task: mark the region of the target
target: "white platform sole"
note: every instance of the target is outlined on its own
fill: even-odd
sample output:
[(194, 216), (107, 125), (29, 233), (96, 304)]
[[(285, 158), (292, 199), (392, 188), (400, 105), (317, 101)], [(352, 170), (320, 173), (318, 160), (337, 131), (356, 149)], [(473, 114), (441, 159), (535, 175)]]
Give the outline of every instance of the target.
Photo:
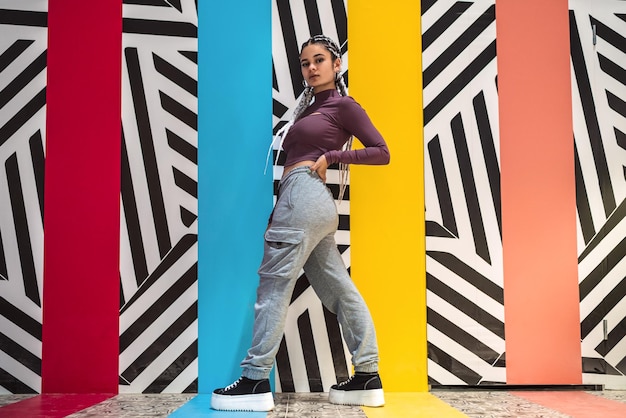
[(334, 404), (363, 406), (374, 407), (379, 407), (385, 405), (383, 389), (376, 389), (364, 390), (350, 391), (336, 390), (331, 388), (329, 394), (329, 402)]
[(248, 395), (221, 395), (213, 393), (211, 400), (211, 408), (216, 410), (229, 411), (249, 411), (256, 412), (271, 411), (274, 407), (274, 402), (272, 392), (265, 393)]

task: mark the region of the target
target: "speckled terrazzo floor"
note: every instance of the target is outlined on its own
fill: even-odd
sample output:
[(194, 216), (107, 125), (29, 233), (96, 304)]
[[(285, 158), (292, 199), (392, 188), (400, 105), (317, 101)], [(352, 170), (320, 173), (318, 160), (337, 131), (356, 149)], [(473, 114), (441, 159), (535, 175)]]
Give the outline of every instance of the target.
[[(433, 399), (446, 409), (436, 415), (430, 414), (424, 404), (418, 400), (405, 406), (404, 412), (394, 416), (393, 404), (396, 398), (389, 394), (388, 406), (383, 408), (363, 408), (328, 404), (327, 394), (319, 393), (275, 394), (276, 409), (264, 416), (272, 418), (344, 417), (348, 418), (359, 417), (425, 417), (432, 416), (436, 418), (453, 417), (509, 418), (542, 417), (597, 417), (606, 418), (625, 415), (617, 415), (608, 408), (606, 413), (601, 409), (596, 409), (590, 414), (581, 407), (578, 414), (575, 404), (570, 404), (567, 413), (548, 407), (543, 400), (549, 398), (553, 401), (573, 396), (588, 400), (610, 401), (607, 405), (626, 409), (626, 391), (595, 391), (591, 392), (557, 391), (530, 392), (518, 391), (450, 391), (437, 390), (421, 395)], [(205, 403), (199, 403), (200, 408), (189, 409), (183, 414), (185, 404), (197, 397), (193, 394), (121, 394), (66, 416), (74, 418), (109, 417), (167, 417), (171, 415), (178, 417), (199, 417), (260, 416), (257, 414), (213, 412), (208, 406), (210, 395), (204, 395)], [(0, 417), (10, 416), (7, 409), (1, 407), (35, 398), (31, 395), (0, 395)], [(38, 416), (44, 417), (61, 415), (47, 415), (43, 410), (41, 414), (21, 415), (25, 417)]]
[(470, 417), (492, 418), (541, 417), (561, 417), (565, 418), (570, 416), (538, 404), (522, 399), (508, 392), (502, 392), (496, 391), (494, 392), (433, 392), (437, 397)]
[[(567, 414), (531, 401), (522, 397), (527, 393), (536, 393), (538, 392), (510, 391), (433, 391), (433, 395), (470, 417), (495, 418), (550, 417), (574, 417), (571, 413)], [(626, 391), (594, 391), (585, 393), (605, 399), (617, 401), (626, 405)], [(553, 394), (557, 398), (579, 393), (570, 391), (550, 392), (540, 392)], [(597, 411), (597, 418), (603, 417), (602, 411)], [(580, 415), (586, 417), (588, 415)]]

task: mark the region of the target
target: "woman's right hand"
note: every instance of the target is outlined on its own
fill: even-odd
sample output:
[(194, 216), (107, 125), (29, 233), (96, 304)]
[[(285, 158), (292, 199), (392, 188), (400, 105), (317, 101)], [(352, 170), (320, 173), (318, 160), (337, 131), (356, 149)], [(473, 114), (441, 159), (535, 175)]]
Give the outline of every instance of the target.
[(326, 182), (326, 172), (328, 167), (328, 163), (325, 156), (323, 155), (318, 158), (318, 160), (310, 167), (311, 171), (316, 172), (320, 178), (325, 184)]

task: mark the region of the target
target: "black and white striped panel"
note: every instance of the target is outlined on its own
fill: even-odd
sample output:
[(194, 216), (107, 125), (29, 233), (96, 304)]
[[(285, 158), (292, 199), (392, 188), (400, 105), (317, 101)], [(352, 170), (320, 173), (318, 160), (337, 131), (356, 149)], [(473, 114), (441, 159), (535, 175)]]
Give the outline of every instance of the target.
[(504, 354), (505, 350), (499, 154), (495, 8), (495, 0), (458, 1), (450, 0), (422, 0), (422, 19), (425, 157), (427, 312), (429, 382), (433, 385), (479, 385), (505, 382)]
[(38, 393), (41, 389), (43, 238), (43, 189), (45, 149), (44, 145), (45, 131), (47, 27), (47, 0), (36, 0), (25, 2), (2, 0), (0, 4), (0, 161), (2, 165), (0, 172), (0, 259), (0, 394), (13, 393)]
[(120, 392), (197, 392), (197, 85), (197, 3), (193, 0), (124, 0), (123, 9), (122, 161), (120, 277), (121, 281), (120, 344)]
[(144, 280), (139, 288), (121, 309), (120, 334), (120, 391), (153, 393), (170, 392), (197, 392), (197, 234), (188, 234), (181, 238), (168, 253), (157, 268)]
[(624, 261), (626, 254), (626, 112), (626, 2), (614, 0), (588, 1), (570, 0), (570, 22), (574, 132), (576, 156), (576, 170), (580, 296), (581, 304), (581, 325), (584, 383), (603, 384), (609, 387), (626, 387), (626, 267)]
[[(299, 280), (290, 305), (284, 339), (276, 358), (277, 370), (277, 390), (284, 392), (316, 392), (327, 391), (331, 385), (346, 378), (349, 372), (349, 356), (342, 339), (336, 317), (323, 307), (303, 274)], [(346, 4), (344, 0), (272, 0), (273, 70), (273, 113), (274, 133), (288, 121), (303, 90), (299, 61), (299, 48), (310, 36), (323, 33), (338, 42), (341, 48), (344, 76), (347, 82), (347, 25)], [(349, 237), (349, 186), (343, 200), (338, 206), (340, 225), (335, 237), (346, 265), (350, 266)], [(337, 199), (339, 188), (339, 172), (336, 166), (331, 166), (328, 171), (328, 184)], [(281, 154), (278, 165), (274, 168), (275, 190), (282, 172), (285, 154)]]

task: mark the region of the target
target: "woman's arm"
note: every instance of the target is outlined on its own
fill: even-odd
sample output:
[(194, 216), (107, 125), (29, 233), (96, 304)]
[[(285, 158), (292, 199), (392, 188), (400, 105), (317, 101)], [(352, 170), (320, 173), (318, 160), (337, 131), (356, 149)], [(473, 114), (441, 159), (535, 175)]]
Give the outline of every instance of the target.
[(364, 148), (355, 150), (344, 151), (338, 150), (327, 151), (324, 155), (328, 164), (340, 163), (353, 164), (359, 164), (382, 165), (388, 164), (390, 160), (390, 156), (388, 148), (382, 136), (373, 124), (363, 108), (355, 101), (350, 97), (346, 97), (341, 101), (338, 118), (338, 121), (344, 129), (356, 137), (363, 144)]

